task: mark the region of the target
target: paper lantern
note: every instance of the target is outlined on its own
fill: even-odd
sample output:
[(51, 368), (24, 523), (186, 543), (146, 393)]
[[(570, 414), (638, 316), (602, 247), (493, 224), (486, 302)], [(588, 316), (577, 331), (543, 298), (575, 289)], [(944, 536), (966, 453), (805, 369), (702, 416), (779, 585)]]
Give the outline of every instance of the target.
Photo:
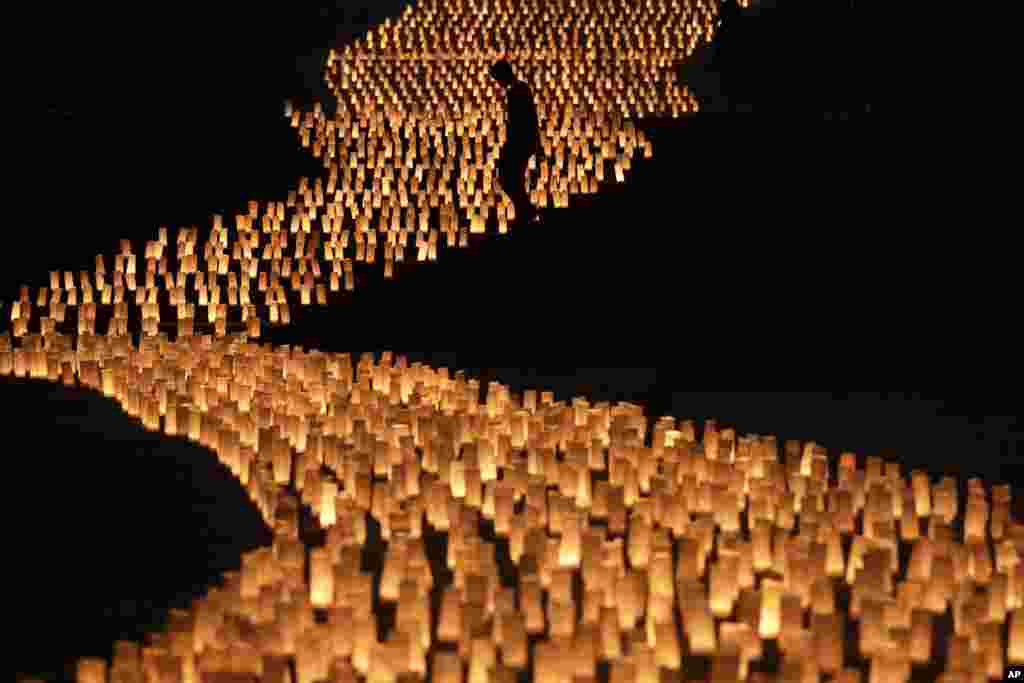
[(455, 653), (444, 651), (439, 651), (434, 654), (432, 663), (435, 680), (439, 683), (463, 683), (463, 667), (461, 662)]
[(908, 654), (911, 661), (916, 664), (922, 664), (932, 658), (932, 615), (923, 609), (915, 609), (911, 611), (910, 622), (910, 645), (908, 649)]
[(380, 593), (380, 600), (387, 602), (398, 601), (400, 584), (406, 573), (407, 561), (407, 555), (404, 546), (399, 543), (394, 543), (390, 546), (381, 576)]
[(482, 507), (482, 502), (483, 486), (479, 469), (475, 467), (463, 469), (463, 482), (465, 494), (465, 503), (474, 508), (478, 508)]
[(295, 670), (297, 683), (312, 683), (313, 681), (325, 679), (329, 671), (330, 663), (327, 651), (324, 646), (325, 636), (325, 631), (321, 626), (305, 630), (298, 638), (296, 642)]
[(107, 662), (103, 659), (91, 657), (78, 659), (76, 673), (76, 683), (106, 683), (107, 679)]
[(449, 588), (444, 593), (442, 597), (440, 616), (438, 622), (437, 638), (443, 642), (456, 642), (461, 638), (462, 620), (462, 608), (458, 594), (454, 588)]
[(598, 631), (599, 649), (604, 659), (614, 661), (622, 655), (622, 643), (617, 612), (614, 608), (602, 607), (600, 614)]
[(866, 600), (861, 607), (860, 623), (861, 625), (859, 647), (862, 654), (869, 657), (883, 654), (887, 646), (887, 631), (884, 621), (884, 604), (874, 600)]
[(989, 679), (997, 679), (1005, 674), (1005, 665), (1001, 635), (1001, 624), (987, 623), (979, 626), (978, 637), (980, 643), (984, 669)]
[(359, 674), (367, 675), (370, 665), (373, 646), (376, 641), (376, 619), (371, 615), (366, 615), (353, 623), (354, 636), (352, 658), (353, 667)]
[(968, 543), (985, 540), (988, 517), (988, 506), (984, 498), (984, 492), (981, 498), (971, 496), (968, 500), (966, 508), (964, 527), (965, 542)]
[(487, 638), (475, 638), (472, 640), (468, 678), (469, 683), (486, 683), (490, 680), (489, 673), (495, 666), (497, 659), (494, 644)]
[(697, 656), (711, 655), (717, 650), (717, 646), (714, 622), (710, 613), (702, 604), (696, 604), (681, 609), (691, 652)]
[(328, 480), (321, 482), (321, 496), (320, 523), (322, 527), (327, 528), (335, 524), (337, 519), (336, 502), (338, 494), (338, 486), (336, 482)]
[(541, 601), (541, 589), (539, 584), (535, 582), (526, 582), (521, 582), (520, 609), (524, 613), (526, 630), (529, 635), (535, 635), (543, 632), (546, 626), (544, 612)]
[(732, 611), (734, 601), (738, 596), (738, 578), (739, 558), (735, 556), (720, 556), (719, 561), (712, 566), (709, 578), (710, 599), (709, 604), (712, 614), (720, 618), (727, 617)]
[(780, 582), (770, 579), (765, 579), (761, 586), (761, 607), (759, 619), (759, 634), (761, 638), (768, 639), (777, 638), (780, 630), (781, 612), (781, 606), (783, 586)]
[(673, 670), (678, 670), (681, 665), (681, 654), (674, 623), (658, 624), (655, 628), (655, 652), (657, 665), (662, 668)]
[(501, 619), (502, 641), (500, 645), (501, 651), (501, 659), (504, 665), (514, 669), (522, 670), (526, 668), (528, 659), (527, 642), (527, 633), (524, 619), (519, 613), (504, 615)]
[(326, 548), (315, 548), (310, 551), (309, 561), (310, 565), (310, 602), (316, 608), (324, 609), (333, 605), (335, 588), (334, 583), (334, 572), (330, 557)]
[(728, 681), (740, 681), (741, 659), (738, 654), (717, 654), (711, 656), (711, 668), (710, 681), (713, 683), (725, 683)]
[(547, 608), (549, 627), (549, 632), (552, 637), (561, 638), (571, 638), (575, 632), (575, 604), (570, 601), (564, 601), (552, 600), (547, 603)]
[(957, 515), (957, 495), (955, 482), (949, 477), (945, 477), (933, 488), (932, 492), (934, 503), (935, 513), (945, 524), (949, 524)]
[(1018, 608), (1013, 611), (1010, 617), (1007, 650), (1007, 662), (1011, 664), (1024, 664), (1024, 609)]

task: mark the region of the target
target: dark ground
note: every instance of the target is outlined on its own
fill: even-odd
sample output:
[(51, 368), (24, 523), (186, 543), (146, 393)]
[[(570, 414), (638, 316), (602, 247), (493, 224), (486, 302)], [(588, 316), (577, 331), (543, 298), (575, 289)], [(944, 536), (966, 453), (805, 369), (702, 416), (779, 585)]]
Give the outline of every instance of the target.
[[(1009, 367), (949, 339), (958, 334), (996, 347), (1005, 341), (998, 272), (985, 286), (964, 268), (978, 248), (921, 220), (916, 164), (921, 123), (908, 120), (894, 98), (896, 38), (878, 29), (879, 8), (865, 3), (780, 3), (730, 19), (715, 46), (684, 73), (708, 113), (676, 121), (641, 124), (654, 141), (654, 159), (637, 161), (626, 183), (546, 214), (540, 226), (479, 240), (466, 251), (442, 251), (437, 265), (398, 267), (395, 282), (357, 272), (357, 295), (322, 310), (297, 311), (293, 328), (272, 331), (270, 341), (326, 350), (390, 350), (521, 388), (552, 388), (561, 400), (576, 396), (643, 403), (651, 416), (714, 417), (742, 431), (816, 440), (831, 449), (881, 454), (940, 473), (1015, 482), (1021, 439)], [(97, 253), (114, 253), (119, 238), (154, 239), (157, 225), (203, 224), (215, 210), (231, 215), (246, 199), (276, 197), (317, 169), (281, 116), (284, 97), (316, 98), (320, 46), (384, 19), (388, 2), (362, 10), (317, 7), (296, 11), (283, 3), (214, 17), (195, 8), (105, 16), (93, 7), (27, 23), (38, 47), (26, 53), (24, 119), (11, 146), (21, 182), (9, 210), (0, 300), (11, 301), (20, 284), (45, 285), (49, 269), (88, 269)], [(21, 380), (1, 382), (13, 570), (10, 648), (19, 671), (51, 680), (69, 680), (74, 657), (109, 653), (113, 639), (139, 637), (169, 606), (196, 593), (223, 571), (238, 566), (240, 553), (267, 541), (267, 531), (227, 472), (189, 443), (147, 434), (101, 396)], [(933, 395), (698, 392), (701, 388), (785, 385), (804, 374), (799, 386), (913, 384), (939, 387)], [(927, 370), (927, 381), (908, 380), (908, 368)]]

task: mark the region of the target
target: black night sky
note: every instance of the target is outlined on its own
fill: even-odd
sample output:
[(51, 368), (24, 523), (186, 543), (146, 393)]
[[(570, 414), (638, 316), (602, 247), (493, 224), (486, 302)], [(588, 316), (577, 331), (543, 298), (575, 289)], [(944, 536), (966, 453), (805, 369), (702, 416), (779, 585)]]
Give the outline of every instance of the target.
[[(1021, 450), (1019, 407), (1009, 396), (1007, 376), (968, 369), (959, 352), (937, 351), (936, 342), (911, 342), (902, 329), (966, 305), (951, 282), (920, 263), (919, 238), (891, 226), (906, 225), (917, 209), (902, 204), (904, 167), (893, 147), (904, 137), (903, 116), (888, 96), (895, 78), (879, 6), (861, 1), (779, 2), (728, 17), (717, 42), (683, 71), (706, 112), (676, 121), (642, 123), (654, 142), (654, 159), (638, 161), (625, 183), (546, 214), (539, 227), (478, 240), (465, 250), (443, 252), (436, 265), (398, 268), (393, 282), (365, 272), (354, 295), (337, 295), (326, 309), (296, 312), (293, 327), (271, 331), (264, 340), (332, 351), (387, 350), (513, 387), (553, 389), (557, 399), (625, 400), (645, 405), (649, 417), (714, 418), (738, 431), (818, 441), (835, 454), (881, 455), (940, 474), (1015, 482)], [(50, 269), (87, 270), (97, 253), (112, 254), (121, 238), (153, 240), (158, 225), (206, 225), (211, 213), (236, 213), (247, 199), (281, 197), (320, 168), (283, 119), (282, 100), (327, 98), (318, 80), (327, 45), (339, 45), (400, 10), (404, 2), (238, 3), (217, 11), (186, 3), (32, 8), (22, 27), (31, 41), (9, 110), (17, 120), (8, 145), (16, 175), (9, 185), (0, 301), (10, 302), (20, 285), (45, 286)], [(228, 471), (196, 445), (147, 433), (112, 402), (92, 393), (10, 378), (0, 383), (7, 497), (10, 611), (7, 647), (19, 672), (50, 681), (72, 680), (75, 657), (109, 654), (114, 639), (141, 637), (171, 605), (183, 605), (270, 535)], [(935, 394), (700, 391), (721, 388), (907, 385), (939, 386)], [(952, 378), (969, 377), (973, 389), (960, 391)]]

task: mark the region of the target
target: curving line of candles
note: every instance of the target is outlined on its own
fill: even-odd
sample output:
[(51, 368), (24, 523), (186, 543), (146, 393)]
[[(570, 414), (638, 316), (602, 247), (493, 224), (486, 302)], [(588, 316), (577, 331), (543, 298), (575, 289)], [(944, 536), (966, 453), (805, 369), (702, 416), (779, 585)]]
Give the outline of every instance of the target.
[[(257, 344), (263, 322), (289, 324), (289, 291), (304, 305), (327, 305), (329, 292), (354, 291), (354, 263), (374, 264), (380, 243), (388, 278), (414, 235), (417, 262), (436, 261), (441, 243), (463, 246), (494, 217), (502, 233), (514, 215), (495, 183), (494, 162), (505, 136), (502, 108), (485, 76), (490, 62), (504, 55), (533, 87), (541, 114), (544, 154), (531, 165), (530, 188), (538, 205), (567, 206), (569, 195), (595, 190), (609, 161), (620, 183), (638, 148), (652, 149), (631, 117), (674, 115), (696, 109), (696, 101), (673, 81), (674, 67), (715, 32), (717, 10), (714, 2), (422, 2), (328, 59), (324, 73), (340, 99), (337, 117), (285, 107), (302, 143), (325, 161), (326, 179), (302, 179), (285, 201), (250, 202), (231, 227), (217, 215), (204, 241), (195, 226), (179, 228), (173, 251), (166, 226), (144, 248), (145, 269), (125, 239), (109, 273), (101, 254), (92, 272), (51, 271), (49, 287), (23, 288), (10, 313), (14, 333), (0, 334), (0, 376), (28, 377), (101, 391), (150, 430), (186, 438), (211, 450), (235, 475), (274, 532), (273, 545), (253, 551), (188, 610), (171, 610), (168, 628), (141, 643), (117, 642), (112, 661), (85, 657), (78, 666), (79, 683), (235, 681), (505, 682), (527, 670), (537, 683), (585, 683), (606, 666), (612, 683), (684, 681), (702, 667), (711, 681), (851, 682), (906, 683), (939, 660), (944, 683), (998, 679), (1007, 664), (1024, 664), (1024, 526), (1012, 519), (1010, 486), (939, 480), (881, 459), (829, 454), (822, 445), (738, 433), (733, 429), (663, 416), (652, 423), (638, 405), (556, 400), (550, 391), (515, 393), (495, 382), (482, 389), (475, 380), (383, 353), (379, 358)], [(370, 518), (380, 525), (385, 557), (379, 577), (361, 569)], [(300, 507), (307, 506), (327, 535), (324, 545), (306, 546), (297, 533)], [(446, 570), (434, 575), (427, 541), (446, 535)], [(374, 604), (394, 604), (396, 619), (383, 635)], [(163, 304), (174, 307), (175, 337), (161, 330)], [(99, 306), (112, 310), (106, 333), (96, 334)], [(62, 330), (68, 307), (78, 312), (71, 335)], [(129, 328), (130, 306), (138, 308), (142, 335)], [(951, 614), (953, 632), (942, 642), (936, 633)]]
[(50, 272), (49, 286), (24, 286), (6, 314), (16, 337), (61, 326), (81, 334), (139, 334), (156, 337), (167, 325), (181, 338), (207, 329), (220, 338), (239, 326), (257, 338), (265, 326), (291, 323), (291, 305), (325, 305), (356, 289), (356, 264), (372, 265), (382, 259), (385, 279), (394, 277), (403, 264), (435, 262), (442, 247), (466, 247), (472, 234), (507, 233), (516, 214), (497, 178), (496, 163), (506, 136), (503, 95), (489, 77), (489, 66), (500, 57), (508, 59), (519, 78), (529, 81), (538, 107), (543, 151), (529, 162), (528, 185), (533, 203), (541, 207), (568, 207), (572, 195), (597, 192), (605, 180), (623, 183), (639, 150), (650, 158), (653, 146), (634, 118), (679, 116), (698, 109), (697, 99), (678, 80), (678, 68), (701, 44), (712, 39), (718, 23), (718, 3), (704, 0), (524, 2), (421, 2), (327, 58), (323, 73), (338, 99), (337, 113), (328, 119), (319, 103), (304, 112), (285, 102), (285, 113), (304, 147), (323, 160), (324, 177), (301, 177), (283, 200), (252, 200), (235, 216), (213, 215), (209, 227), (179, 226), (175, 235), (164, 225), (139, 254), (131, 239), (122, 240), (117, 255), (97, 255), (93, 270)]
[[(103, 392), (149, 429), (207, 446), (237, 478), (274, 532), (273, 545), (253, 551), (189, 610), (172, 610), (168, 627), (141, 643), (117, 642), (112, 662), (91, 658), (80, 661), (80, 683), (238, 681), (425, 681), (459, 682), (511, 681), (525, 669), (540, 683), (596, 680), (598, 667), (606, 663), (613, 683), (684, 681), (697, 660), (705, 661), (711, 681), (860, 681), (864, 667), (877, 683), (912, 682), (934, 659), (945, 663), (941, 681), (978, 681), (1001, 677), (1006, 663), (1024, 663), (1024, 526), (1010, 517), (1011, 486), (968, 481), (965, 499), (952, 477), (933, 482), (923, 470), (903, 474), (898, 463), (843, 452), (832, 459), (820, 444), (738, 433), (708, 420), (698, 437), (694, 422), (664, 416), (651, 423), (638, 405), (556, 400), (551, 391), (516, 393), (490, 382), (483, 401), (478, 381), (388, 354), (360, 356), (257, 345), (240, 335), (132, 344), (124, 338), (94, 338), (68, 362), (42, 349), (37, 335), (15, 350), (7, 335), (0, 337), (0, 373), (58, 380)], [(367, 529), (371, 517), (380, 527), (385, 562), (378, 576), (363, 570)], [(298, 536), (299, 507), (306, 505), (326, 534), (322, 546), (306, 546)], [(446, 570), (435, 574), (427, 554), (446, 535)], [(396, 622), (380, 637), (376, 603), (395, 606)], [(951, 612), (953, 628), (944, 651), (937, 651), (939, 621)], [(777, 672), (764, 672), (768, 652), (777, 652)]]

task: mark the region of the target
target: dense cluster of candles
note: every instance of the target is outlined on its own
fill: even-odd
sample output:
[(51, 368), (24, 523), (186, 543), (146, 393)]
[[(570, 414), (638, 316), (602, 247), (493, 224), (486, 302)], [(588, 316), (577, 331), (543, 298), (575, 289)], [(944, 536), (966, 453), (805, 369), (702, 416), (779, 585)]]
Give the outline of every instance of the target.
[[(541, 117), (544, 154), (532, 162), (530, 189), (537, 205), (566, 206), (570, 194), (595, 190), (610, 162), (620, 183), (637, 149), (652, 147), (630, 119), (695, 111), (696, 101), (674, 82), (674, 67), (716, 30), (716, 3), (702, 0), (516, 2), (430, 0), (329, 57), (324, 74), (340, 97), (337, 117), (285, 108), (304, 145), (324, 160), (327, 181), (302, 179), (285, 201), (252, 202), (230, 223), (217, 214), (204, 240), (195, 226), (180, 228), (173, 243), (165, 226), (139, 255), (126, 239), (111, 263), (99, 254), (93, 271), (51, 271), (49, 287), (23, 288), (10, 310), (11, 333), (0, 334), (0, 376), (28, 377), (92, 389), (116, 400), (149, 430), (186, 438), (209, 449), (235, 475), (274, 533), (273, 545), (252, 551), (188, 610), (171, 610), (167, 628), (139, 643), (117, 641), (111, 661), (87, 657), (78, 663), (78, 683), (396, 682), (505, 683), (528, 671), (536, 683), (588, 683), (606, 666), (611, 683), (688, 682), (694, 661), (705, 663), (708, 681), (842, 682), (905, 683), (933, 659), (943, 661), (945, 683), (998, 679), (1007, 663), (1024, 663), (1024, 525), (1011, 519), (1009, 486), (955, 481), (845, 452), (832, 459), (821, 444), (787, 441), (664, 416), (651, 423), (638, 405), (597, 403), (490, 383), (482, 400), (478, 381), (384, 353), (378, 358), (258, 344), (262, 321), (290, 323), (289, 292), (303, 305), (327, 305), (329, 292), (355, 290), (354, 263), (374, 263), (380, 243), (387, 277), (414, 236), (417, 261), (435, 261), (443, 232), (448, 246), (464, 245), (494, 217), (502, 233), (514, 215), (495, 185), (494, 161), (506, 136), (501, 104), (486, 71), (502, 55), (533, 88)], [(380, 525), (385, 561), (378, 576), (361, 569), (369, 519)], [(305, 505), (327, 534), (324, 545), (307, 546), (299, 536), (299, 513)], [(427, 559), (426, 536), (446, 534), (446, 573), (436, 575)], [(936, 649), (937, 620), (951, 613), (953, 629), (944, 652)], [(395, 606), (396, 622), (381, 635), (375, 603)], [(174, 309), (175, 336), (160, 329), (166, 303)], [(97, 330), (97, 306), (113, 307), (107, 330)], [(137, 338), (128, 324), (130, 304), (142, 320)], [(71, 335), (62, 330), (68, 308), (78, 311)], [(513, 568), (508, 581), (499, 572), (499, 549)], [(777, 671), (763, 670), (772, 652)]]
[[(822, 445), (739, 433), (709, 420), (702, 426), (664, 416), (651, 423), (638, 405), (558, 401), (550, 391), (514, 393), (499, 383), (488, 383), (483, 399), (478, 381), (386, 354), (360, 356), (257, 345), (243, 335), (144, 338), (136, 349), (128, 337), (81, 337), (74, 352), (56, 335), (28, 335), (17, 349), (8, 335), (0, 337), (0, 374), (43, 378), (91, 388), (120, 402), (146, 429), (181, 436), (209, 448), (237, 478), (275, 533), (272, 546), (254, 550), (189, 610), (172, 610), (166, 630), (141, 643), (117, 642), (112, 661), (82, 659), (78, 683), (236, 681), (245, 674), (277, 682), (357, 681), (465, 683), (511, 680), (527, 669), (537, 683), (593, 682), (604, 664), (612, 683), (688, 682), (687, 666), (703, 658), (711, 681), (860, 681), (865, 663), (872, 683), (905, 683), (933, 659), (945, 662), (941, 682), (972, 682), (1001, 677), (1006, 663), (1024, 663), (1024, 525), (1011, 519), (1009, 486), (968, 481), (964, 499), (956, 481), (915, 470), (905, 476), (898, 463), (843, 452), (831, 460)], [(379, 523), (385, 561), (377, 577), (360, 569), (369, 518)], [(323, 545), (307, 547), (298, 536), (299, 506), (306, 506), (327, 534)], [(447, 574), (436, 575), (427, 559), (426, 534), (445, 533)], [(395, 606), (395, 624), (381, 636), (374, 603)], [(936, 651), (936, 621), (952, 612), (947, 650)], [(514, 574), (504, 581), (498, 570), (499, 544)], [(770, 649), (778, 658), (778, 671), (767, 674), (760, 665)]]
[[(6, 314), (17, 337), (64, 323), (69, 311), (80, 333), (123, 334), (130, 329), (154, 337), (168, 323), (184, 338), (207, 326), (219, 338), (241, 325), (255, 338), (264, 324), (289, 324), (291, 305), (327, 305), (335, 292), (356, 290), (356, 265), (383, 262), (384, 278), (393, 278), (398, 264), (436, 261), (442, 245), (466, 247), (472, 234), (508, 231), (516, 213), (496, 178), (496, 162), (506, 138), (504, 94), (488, 74), (491, 63), (504, 56), (533, 88), (541, 129), (543, 152), (531, 160), (529, 187), (533, 202), (540, 207), (567, 207), (571, 194), (596, 192), (605, 179), (623, 182), (639, 149), (651, 157), (652, 143), (635, 124), (633, 118), (676, 115), (697, 109), (697, 101), (677, 80), (677, 67), (701, 42), (713, 39), (719, 8), (712, 0), (663, 0), (648, 3), (584, 0), (561, 2), (430, 2), (420, 2), (342, 50), (329, 52), (323, 73), (339, 99), (335, 117), (328, 119), (319, 103), (304, 112), (286, 102), (285, 113), (306, 148), (323, 161), (324, 177), (301, 178), (284, 200), (249, 201), (246, 210), (231, 217), (212, 215), (210, 227), (180, 226), (175, 235), (164, 225), (142, 251), (126, 238), (115, 256), (96, 255), (93, 270), (51, 272), (48, 286), (24, 287)], [(98, 307), (113, 308), (112, 315), (97, 315)]]
[(472, 230), (483, 233), (491, 211), (497, 208), (499, 227), (510, 206), (494, 185), (496, 161), (506, 138), (503, 95), (489, 76), (489, 68), (497, 59), (508, 59), (518, 78), (531, 86), (540, 119), (543, 153), (530, 162), (528, 184), (535, 205), (567, 207), (570, 195), (595, 192), (609, 170), (622, 183), (639, 148), (650, 158), (653, 146), (632, 122), (633, 118), (678, 116), (698, 110), (698, 101), (678, 79), (680, 66), (704, 41), (711, 41), (718, 24), (718, 3), (704, 0), (664, 0), (646, 3), (589, 0), (506, 2), (429, 0), (409, 7), (394, 23), (389, 20), (352, 45), (329, 54), (325, 79), (338, 96), (338, 114), (329, 120), (317, 106), (311, 111), (286, 110), (302, 141), (345, 186), (352, 182), (353, 172), (367, 161), (375, 184), (400, 188), (398, 194), (443, 192), (463, 210)]

